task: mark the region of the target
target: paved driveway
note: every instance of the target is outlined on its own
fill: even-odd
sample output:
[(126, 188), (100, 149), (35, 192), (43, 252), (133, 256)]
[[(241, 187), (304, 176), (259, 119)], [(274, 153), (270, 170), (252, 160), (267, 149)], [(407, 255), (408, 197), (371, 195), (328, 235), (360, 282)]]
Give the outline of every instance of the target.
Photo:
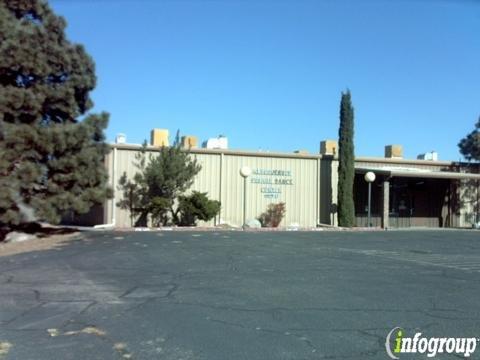
[[(24, 360), (77, 359), (260, 360), (345, 359), (386, 359), (385, 338), (391, 329), (398, 326), (411, 335), (418, 330), (427, 336), (456, 337), (480, 337), (480, 231), (398, 231), (365, 233), (341, 232), (286, 232), (270, 233), (214, 232), (105, 232), (84, 234), (85, 239), (72, 241), (58, 250), (50, 250), (0, 258), (0, 358)], [(472, 358), (480, 357), (480, 350)]]

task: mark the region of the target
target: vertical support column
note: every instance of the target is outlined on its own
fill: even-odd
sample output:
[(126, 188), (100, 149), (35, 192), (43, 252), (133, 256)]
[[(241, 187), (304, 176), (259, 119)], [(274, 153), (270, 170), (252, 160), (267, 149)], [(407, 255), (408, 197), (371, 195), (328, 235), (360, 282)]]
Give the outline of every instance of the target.
[(113, 150), (113, 154), (112, 175), (112, 205), (111, 216), (112, 216), (110, 225), (111, 223), (114, 227), (116, 224), (116, 209), (117, 207), (116, 200), (117, 174), (117, 155), (118, 157), (117, 151), (117, 147), (115, 146)]
[(450, 221), (451, 223), (450, 216), (450, 189), (451, 185), (450, 184), (450, 180), (445, 180), (445, 184), (449, 184), (444, 186), (443, 198), (443, 202), (441, 212), (441, 227), (450, 227)]
[(243, 199), (243, 223), (242, 225), (245, 230), (246, 227), (246, 217), (247, 207), (246, 203), (247, 199), (247, 178), (251, 175), (252, 171), (250, 167), (246, 166), (243, 166), (240, 170), (240, 174), (243, 178), (244, 182)]
[(452, 206), (452, 180), (449, 180), (448, 191), (448, 227), (454, 227), (453, 222), (453, 215), (454, 217)]
[(367, 227), (372, 227), (371, 218), (371, 187), (372, 183), (370, 182), (368, 182), (368, 218)]
[(460, 210), (459, 191), (459, 180), (451, 180), (450, 183), (450, 208), (452, 221), (451, 222), (451, 227), (460, 227), (460, 214), (461, 208)]
[(338, 158), (332, 158), (330, 169), (330, 186), (331, 192), (330, 197), (331, 199), (329, 212), (331, 217), (331, 225), (338, 226), (338, 215), (337, 211), (338, 201), (338, 164), (339, 166)]
[(390, 193), (389, 195), (390, 187), (390, 180), (389, 178), (385, 178), (383, 182), (383, 201), (382, 222), (382, 226), (384, 229), (388, 229), (389, 225), (389, 201)]
[(245, 229), (246, 221), (247, 203), (247, 177), (244, 177), (244, 188), (243, 195), (244, 195), (243, 202), (243, 223), (242, 225)]

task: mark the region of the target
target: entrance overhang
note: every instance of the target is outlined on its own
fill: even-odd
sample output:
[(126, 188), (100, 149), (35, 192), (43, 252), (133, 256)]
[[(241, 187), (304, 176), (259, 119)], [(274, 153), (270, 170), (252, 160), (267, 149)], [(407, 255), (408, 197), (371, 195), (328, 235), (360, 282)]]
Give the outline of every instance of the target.
[[(372, 166), (355, 166), (355, 173), (359, 175), (364, 174), (370, 171), (374, 172), (377, 176), (382, 187), (383, 203), (381, 217), (382, 223), (382, 227), (389, 228), (390, 208), (389, 200), (391, 183), (396, 181), (395, 179), (403, 180), (412, 179), (422, 179), (426, 181), (436, 179), (446, 181), (460, 181), (473, 182), (473, 188), (476, 189), (477, 202), (479, 201), (478, 195), (480, 192), (480, 174), (460, 172), (436, 170), (410, 167), (406, 166)], [(450, 214), (451, 201), (449, 193), (448, 198), (448, 213)]]
[(480, 180), (480, 174), (465, 173), (445, 171), (436, 171), (413, 168), (399, 168), (383, 167), (379, 168), (373, 167), (355, 167), (355, 172), (361, 174), (371, 171), (378, 175), (383, 175), (388, 178), (391, 177), (400, 177), (423, 178), (435, 178), (442, 179), (463, 180), (461, 179), (470, 180)]

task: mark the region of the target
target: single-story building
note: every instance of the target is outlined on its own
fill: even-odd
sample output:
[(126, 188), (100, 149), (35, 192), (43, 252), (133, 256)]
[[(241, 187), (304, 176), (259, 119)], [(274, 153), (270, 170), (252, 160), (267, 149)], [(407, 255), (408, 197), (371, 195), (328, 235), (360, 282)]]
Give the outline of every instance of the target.
[[(213, 149), (197, 148), (193, 137), (187, 137), (189, 153), (203, 166), (191, 189), (208, 193), (209, 198), (221, 201), (221, 210), (217, 217), (206, 225), (228, 224), (232, 226), (242, 226), (246, 220), (256, 218), (272, 203), (285, 202), (286, 214), (280, 226), (296, 226), (308, 228), (326, 225), (337, 225), (336, 205), (337, 201), (338, 162), (335, 141), (328, 140), (321, 143), (320, 154), (310, 154), (304, 151), (292, 153), (278, 153), (263, 151), (241, 151), (222, 148)], [(365, 173), (371, 171), (377, 174), (372, 186), (371, 222), (373, 226), (390, 227), (471, 227), (479, 221), (480, 177), (480, 166), (464, 163), (433, 160), (403, 160), (401, 146), (386, 146), (385, 158), (356, 157), (355, 164), (354, 198), (357, 226), (368, 226), (367, 214), (368, 186), (364, 178)], [(75, 218), (75, 222), (89, 225), (108, 224), (118, 227), (131, 227), (129, 212), (117, 205), (122, 193), (118, 189), (119, 178), (125, 173), (130, 179), (135, 173), (135, 155), (141, 151), (141, 146), (123, 143), (111, 144), (112, 150), (106, 158), (106, 164), (114, 197), (103, 205), (92, 210), (89, 214)], [(167, 145), (164, 138), (160, 144), (152, 132), (152, 140), (146, 151), (155, 154), (161, 146)], [(244, 167), (251, 168), (251, 175), (246, 178), (239, 172)]]

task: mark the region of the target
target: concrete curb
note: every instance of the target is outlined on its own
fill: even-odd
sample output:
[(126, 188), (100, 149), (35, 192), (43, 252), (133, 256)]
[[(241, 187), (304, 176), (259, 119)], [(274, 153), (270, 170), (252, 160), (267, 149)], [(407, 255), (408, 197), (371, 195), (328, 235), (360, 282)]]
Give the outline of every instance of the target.
[[(118, 227), (111, 230), (122, 232), (150, 232), (148, 231), (157, 232), (167, 232), (171, 231), (178, 232), (289, 232), (293, 231), (306, 232), (358, 232), (365, 232), (384, 231), (384, 229), (363, 227), (353, 228), (329, 227), (310, 227), (305, 228), (295, 227), (287, 228), (289, 227), (275, 228), (229, 228), (207, 227), (163, 227), (141, 228), (122, 228)], [(95, 231), (99, 231), (97, 228)]]

